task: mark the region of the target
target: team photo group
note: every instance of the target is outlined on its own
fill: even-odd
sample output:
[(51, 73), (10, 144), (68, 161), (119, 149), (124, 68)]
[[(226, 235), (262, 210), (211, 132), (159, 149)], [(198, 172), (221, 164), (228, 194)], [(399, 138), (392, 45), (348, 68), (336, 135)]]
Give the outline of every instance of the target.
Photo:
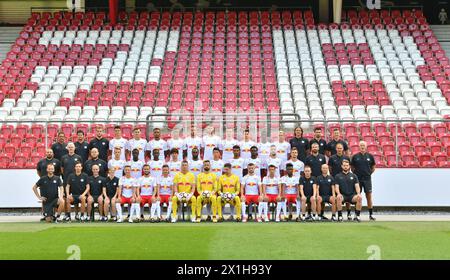
[[(46, 152), (46, 156), (37, 164), (37, 173), (40, 178), (33, 187), (33, 192), (42, 204), (43, 221), (56, 223), (76, 221), (83, 222), (94, 221), (97, 213), (101, 222), (156, 222), (165, 221), (174, 223), (187, 217), (195, 224), (203, 221), (220, 222), (227, 220), (246, 222), (251, 220), (256, 222), (315, 221), (344, 221), (343, 211), (347, 212), (346, 220), (360, 222), (364, 192), (370, 221), (374, 220), (373, 211), (371, 174), (376, 170), (374, 156), (367, 152), (367, 145), (363, 140), (359, 144), (359, 151), (350, 151), (348, 145), (342, 138), (338, 129), (332, 130), (332, 138), (328, 142), (323, 139), (323, 129), (316, 128), (312, 139), (304, 138), (302, 127), (296, 127), (292, 137), (288, 139), (283, 131), (265, 143), (254, 142), (255, 136), (246, 129), (241, 140), (237, 140), (233, 129), (227, 129), (223, 138), (216, 135), (213, 127), (207, 127), (202, 135), (192, 128), (188, 137), (183, 138), (174, 133), (167, 141), (163, 139), (159, 128), (153, 129), (150, 142), (143, 138), (139, 128), (134, 128), (130, 140), (123, 138), (120, 125), (114, 128), (114, 138), (106, 139), (103, 126), (97, 126), (94, 139), (87, 143), (84, 131), (77, 131), (77, 141), (67, 143), (64, 132), (58, 132), (57, 140)], [(325, 214), (327, 204), (331, 211), (331, 218)]]

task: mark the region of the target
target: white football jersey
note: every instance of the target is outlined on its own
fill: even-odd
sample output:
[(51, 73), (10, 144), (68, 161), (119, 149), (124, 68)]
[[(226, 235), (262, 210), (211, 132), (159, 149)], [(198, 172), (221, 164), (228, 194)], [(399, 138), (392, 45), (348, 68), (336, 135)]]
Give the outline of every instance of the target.
[(189, 171), (192, 172), (197, 178), (197, 175), (201, 173), (203, 168), (203, 161), (199, 159), (200, 160), (194, 161), (196, 160), (189, 160)]
[(265, 166), (267, 170), (270, 165), (274, 165), (276, 168), (276, 170), (275, 175), (279, 177), (280, 175), (281, 177), (281, 170), (283, 170), (282, 165), (282, 161), (281, 159), (277, 157), (275, 158), (269, 157), (266, 162), (265, 165)]
[(114, 150), (117, 146), (118, 147), (121, 149), (121, 154), (120, 158), (121, 160), (125, 160), (125, 151), (128, 140), (124, 139), (126, 138), (122, 138), (118, 139), (114, 138), (109, 141), (109, 150), (113, 151), (112, 152), (112, 155), (114, 155)]
[(130, 161), (126, 164), (131, 166), (131, 177), (135, 178), (136, 179), (140, 178), (142, 176), (142, 172), (143, 166), (145, 164), (143, 161), (140, 160), (136, 161)]
[(162, 176), (161, 176), (158, 181), (157, 184), (159, 188), (159, 195), (172, 195), (173, 185), (173, 177), (171, 176), (166, 177)]
[(112, 159), (108, 161), (108, 169), (109, 169), (113, 168), (115, 171), (114, 173), (115, 177), (119, 178), (120, 179), (123, 175), (123, 171), (125, 164), (126, 166), (126, 161), (121, 159), (119, 160)]
[(128, 141), (126, 146), (126, 150), (129, 150), (131, 154), (132, 150), (137, 149), (139, 150), (139, 160), (144, 161), (145, 161), (145, 149), (147, 145), (147, 141), (144, 139), (135, 140), (134, 138)]
[(282, 184), (285, 184), (285, 194), (297, 194), (298, 186), (299, 182), (299, 178), (294, 176), (290, 177), (286, 175), (281, 178)]
[(263, 178), (262, 184), (265, 185), (265, 190), (266, 194), (274, 195), (278, 195), (280, 192), (280, 190), (281, 178), (275, 176), (274, 178), (269, 178), (271, 177), (267, 176)]
[(241, 141), (239, 145), (240, 145), (241, 151), (241, 157), (245, 159), (247, 159), (251, 157), (251, 154), (250, 149), (252, 146), (256, 146), (258, 147), (257, 143), (253, 142), (255, 141), (251, 141), (245, 142), (247, 141)]
[(220, 142), (220, 138), (217, 136), (204, 136), (203, 138), (202, 147), (204, 147), (204, 154), (203, 159), (206, 160), (212, 160), (213, 158), (213, 149), (217, 147), (218, 149)]
[(140, 187), (140, 195), (143, 196), (151, 196), (155, 193), (154, 192), (156, 185), (156, 178), (155, 178), (151, 176), (147, 177), (143, 176), (138, 179), (138, 183)]
[[(301, 172), (305, 171), (304, 170), (304, 163), (302, 161), (298, 160), (294, 161), (290, 160), (288, 160), (284, 166), (285, 166), (289, 163), (291, 163), (293, 166), (293, 176), (300, 178), (301, 176)], [(286, 170), (285, 168), (284, 170)]]
[(254, 158), (248, 158), (250, 159), (246, 159), (244, 165), (245, 168), (243, 169), (247, 169), (249, 163), (253, 163), (255, 166), (255, 174), (259, 176), (261, 176), (261, 174), (262, 162), (260, 158), (252, 159)]
[[(269, 142), (265, 142), (267, 143), (261, 143), (259, 146), (259, 157), (264, 165), (265, 161), (266, 162), (270, 155), (270, 148), (273, 144)], [(266, 169), (266, 167), (264, 166), (261, 168)]]
[(179, 172), (181, 172), (181, 167), (182, 161), (176, 161), (178, 162), (170, 161), (169, 160), (168, 164), (170, 172), (170, 175), (173, 176)]
[(276, 146), (277, 156), (278, 157), (282, 160), (282, 163), (285, 163), (288, 159), (288, 153), (290, 153), (291, 147), (289, 143), (290, 142), (285, 142), (279, 143), (281, 142), (277, 142), (273, 144)]
[(223, 140), (220, 144), (219, 149), (223, 151), (222, 154), (222, 159), (225, 163), (229, 163), (230, 161), (233, 157), (233, 146), (238, 145), (239, 145), (239, 141), (233, 139), (231, 140)]
[(150, 166), (150, 172), (151, 176), (155, 178), (159, 178), (162, 174), (162, 168), (165, 163), (165, 161), (164, 160), (160, 160), (156, 161), (152, 160), (146, 163)]
[(223, 160), (220, 159), (216, 161), (214, 160), (212, 160), (210, 161), (211, 165), (211, 172), (216, 174), (218, 178), (222, 175), (223, 171), (224, 164), (225, 164)]
[(131, 198), (133, 194), (133, 188), (138, 187), (140, 187), (139, 186), (136, 181), (136, 179), (132, 177), (128, 178), (125, 177), (121, 177), (119, 180), (119, 187), (121, 187), (122, 191), (121, 195), (126, 198)]
[(159, 160), (164, 160), (165, 158), (164, 152), (167, 151), (167, 144), (165, 140), (161, 139), (159, 140), (152, 140), (148, 142), (145, 149), (146, 151), (150, 151), (152, 154), (151, 158), (153, 158), (153, 150), (155, 149), (159, 149)]
[(169, 150), (174, 149), (174, 148), (178, 150), (178, 160), (181, 161), (183, 160), (183, 151), (185, 148), (185, 146), (184, 139), (169, 139), (167, 142), (168, 151)]
[(259, 195), (259, 186), (261, 185), (261, 181), (260, 176), (254, 175), (248, 175), (244, 176), (241, 183), (244, 185), (244, 189), (245, 195)]
[(232, 172), (234, 175), (238, 176), (240, 181), (242, 181), (243, 175), (244, 166), (245, 162), (245, 159), (241, 158), (235, 159), (234, 158), (230, 160), (230, 161)]
[(196, 147), (199, 149), (199, 153), (202, 146), (202, 139), (199, 137), (197, 137), (193, 138), (189, 137), (184, 139), (184, 146), (187, 151), (187, 158), (188, 160), (192, 160), (192, 150), (195, 146)]

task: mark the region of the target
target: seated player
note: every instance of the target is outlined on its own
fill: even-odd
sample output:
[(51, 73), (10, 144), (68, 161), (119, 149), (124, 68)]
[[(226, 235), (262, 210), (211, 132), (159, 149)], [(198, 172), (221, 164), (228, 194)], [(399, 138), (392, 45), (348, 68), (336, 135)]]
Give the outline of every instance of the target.
[(241, 202), (239, 196), (240, 189), (240, 185), (238, 176), (232, 174), (231, 164), (227, 162), (224, 166), (224, 174), (219, 177), (218, 184), (217, 209), (218, 211), (219, 221), (223, 221), (222, 208), (226, 202), (235, 207), (236, 211), (236, 220), (238, 223), (241, 219)]
[[(244, 176), (241, 185), (241, 194), (242, 220), (243, 222), (247, 222), (246, 208), (248, 205), (250, 213), (252, 204), (258, 204), (258, 215), (256, 219), (258, 222), (262, 222), (262, 213), (264, 209), (267, 216), (267, 203), (263, 203), (263, 194), (261, 186), (261, 181), (260, 177), (255, 172), (255, 164), (249, 163), (247, 167), (248, 174)], [(264, 220), (268, 222), (267, 217)]]
[[(275, 221), (278, 222), (280, 221), (281, 208), (283, 199), (281, 195), (281, 182), (279, 177), (275, 176), (276, 168), (273, 164), (268, 167), (268, 176), (264, 177), (262, 181), (262, 189), (264, 196), (264, 200), (267, 204), (274, 203), (276, 204), (276, 216)], [(268, 214), (268, 210), (266, 210), (266, 217)], [(268, 221), (268, 218), (265, 220)]]
[(282, 190), (282, 194), (283, 192), (285, 198), (285, 202), (282, 207), (283, 207), (283, 212), (286, 213), (286, 206), (289, 206), (289, 220), (293, 220), (292, 211), (292, 205), (296, 203), (297, 211), (297, 221), (299, 221), (300, 207), (299, 179), (293, 175), (293, 165), (289, 163), (286, 166), (286, 175), (281, 178)]
[[(140, 215), (141, 220), (144, 220), (144, 206), (149, 204), (150, 210), (150, 221), (152, 222), (159, 221), (159, 219), (155, 218), (157, 204), (156, 195), (156, 183), (157, 179), (150, 174), (151, 173), (150, 166), (146, 163), (143, 167), (143, 176), (138, 179), (138, 184), (140, 188), (137, 193), (137, 200), (140, 204), (141, 216)], [(155, 149), (152, 151), (156, 151), (159, 149)]]
[(174, 190), (173, 183), (173, 178), (170, 174), (170, 169), (168, 165), (163, 165), (162, 171), (162, 175), (157, 182), (157, 196), (158, 204), (156, 210), (158, 219), (161, 219), (161, 208), (162, 204), (167, 204), (167, 210), (166, 221), (170, 223), (170, 216), (172, 209), (172, 197), (174, 193), (173, 190)]
[[(304, 221), (304, 220), (311, 221), (315, 221), (317, 217), (317, 209), (316, 205), (317, 189), (316, 178), (312, 174), (312, 170), (310, 166), (305, 166), (304, 175), (300, 179), (300, 190), (302, 206), (302, 213), (301, 220)], [(307, 206), (312, 210), (313, 214), (312, 217), (309, 213), (305, 220), (305, 214)]]
[[(104, 215), (104, 203), (103, 190), (106, 185), (106, 178), (99, 175), (100, 169), (99, 165), (94, 164), (92, 167), (92, 174), (94, 175), (88, 177), (90, 189), (88, 199), (93, 201), (87, 205), (88, 213), (91, 214), (92, 212), (92, 208), (96, 202), (98, 204), (98, 208), (100, 216), (100, 221), (107, 221), (107, 219)], [(92, 216), (90, 221), (94, 221), (94, 216)]]
[[(67, 180), (66, 189), (66, 193), (67, 197), (66, 201), (66, 205), (68, 205), (68, 213), (66, 213), (65, 221), (70, 222), (71, 219), (70, 214), (71, 205), (75, 206), (76, 213), (75, 219), (83, 222), (89, 220), (86, 210), (87, 203), (92, 203), (92, 197), (88, 202), (88, 196), (90, 187), (87, 174), (82, 172), (82, 162), (75, 163), (75, 172), (70, 174)], [(78, 217), (78, 208), (81, 204), (81, 217)]]
[[(42, 202), (44, 211), (44, 215), (45, 221), (49, 223), (53, 221), (57, 222), (61, 222), (60, 215), (64, 210), (64, 191), (63, 184), (60, 177), (54, 175), (55, 167), (52, 163), (48, 164), (46, 169), (47, 175), (41, 177), (33, 187), (33, 190), (37, 198)], [(54, 218), (54, 208), (57, 207), (57, 214)]]
[(116, 203), (116, 208), (118, 216), (117, 223), (123, 223), (122, 208), (123, 205), (128, 204), (129, 208), (129, 217), (128, 219), (129, 223), (133, 223), (133, 212), (137, 213), (136, 214), (136, 220), (138, 220), (140, 216), (140, 209), (139, 204), (137, 201), (137, 190), (139, 187), (138, 181), (131, 176), (131, 166), (127, 165), (124, 168), (124, 176), (120, 178), (119, 182), (119, 186)]
[(342, 209), (341, 211), (342, 203), (350, 203), (355, 205), (355, 215), (353, 219), (355, 221), (360, 222), (360, 213), (362, 206), (362, 197), (361, 195), (358, 177), (354, 174), (350, 172), (350, 161), (346, 159), (342, 159), (342, 172), (336, 175), (335, 180), (335, 188), (337, 197), (338, 221), (342, 223)]
[(116, 169), (113, 167), (108, 170), (108, 175), (105, 182), (105, 186), (103, 190), (103, 195), (105, 199), (104, 202), (104, 216), (108, 218), (109, 211), (111, 206), (111, 218), (113, 221), (117, 221), (116, 212), (117, 214), (116, 207), (116, 203), (119, 184), (119, 178), (115, 177)]
[(335, 194), (334, 179), (329, 173), (329, 168), (327, 164), (323, 164), (321, 169), (323, 173), (317, 179), (318, 190), (317, 199), (317, 213), (320, 213), (319, 219), (328, 220), (324, 215), (324, 203), (328, 203), (331, 204), (332, 213), (332, 217), (331, 219), (333, 222), (336, 221), (336, 201)]
[(172, 223), (175, 223), (177, 221), (178, 213), (178, 203), (186, 202), (186, 203), (191, 205), (191, 219), (194, 224), (196, 221), (196, 198), (194, 195), (196, 183), (195, 175), (191, 172), (189, 172), (189, 165), (187, 161), (182, 161), (181, 172), (177, 173), (173, 179), (174, 187), (174, 195), (172, 198)]
[(217, 198), (216, 194), (217, 190), (217, 175), (211, 172), (211, 164), (209, 160), (205, 160), (203, 163), (203, 172), (197, 176), (197, 190), (198, 194), (197, 201), (197, 222), (201, 222), (201, 217), (203, 205), (207, 204), (211, 204), (212, 208), (213, 222), (217, 222), (217, 208), (216, 206)]

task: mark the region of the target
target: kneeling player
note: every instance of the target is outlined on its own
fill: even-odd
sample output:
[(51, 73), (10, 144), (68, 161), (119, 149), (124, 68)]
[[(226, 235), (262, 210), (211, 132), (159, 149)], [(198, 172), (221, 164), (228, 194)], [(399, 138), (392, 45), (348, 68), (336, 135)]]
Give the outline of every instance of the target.
[[(52, 222), (54, 219), (57, 223), (61, 221), (59, 217), (65, 206), (63, 197), (64, 193), (63, 184), (59, 176), (54, 176), (54, 172), (55, 168), (53, 164), (47, 164), (47, 175), (40, 178), (37, 183), (33, 186), (33, 190), (36, 196), (43, 204), (44, 211), (44, 215), (46, 222)], [(56, 218), (53, 217), (54, 207), (58, 207), (57, 212)], [(39, 192), (36, 190), (39, 189)]]
[(217, 207), (219, 219), (221, 221), (223, 221), (222, 210), (224, 204), (228, 203), (236, 208), (236, 221), (240, 222), (241, 218), (241, 201), (239, 197), (240, 188), (239, 177), (233, 174), (232, 171), (231, 164), (227, 162), (224, 166), (224, 175), (220, 176), (218, 182), (218, 188)]
[(316, 220), (317, 211), (316, 206), (317, 186), (315, 177), (311, 175), (312, 171), (310, 166), (306, 166), (304, 172), (304, 177), (300, 177), (300, 189), (302, 205), (302, 213), (301, 220), (305, 220), (306, 207), (309, 206), (313, 213), (313, 217), (309, 214), (306, 220), (311, 221)]
[[(258, 214), (257, 221), (260, 222), (262, 221), (262, 213), (264, 209), (267, 217), (267, 203), (263, 202), (263, 195), (261, 187), (261, 181), (260, 176), (255, 174), (255, 164), (249, 163), (247, 167), (248, 174), (244, 176), (241, 185), (241, 197), (243, 222), (247, 222), (246, 207), (247, 205), (249, 208), (249, 212), (250, 212), (252, 204), (258, 204)], [(268, 220), (266, 218), (263, 220)]]
[(355, 204), (355, 212), (354, 221), (360, 222), (360, 213), (362, 206), (362, 197), (360, 191), (359, 181), (357, 176), (350, 172), (350, 164), (349, 160), (345, 159), (342, 162), (342, 172), (336, 175), (335, 180), (335, 189), (337, 194), (338, 212), (338, 221), (340, 222), (343, 220), (341, 206), (342, 208), (342, 203), (348, 203)]
[(192, 222), (196, 222), (196, 197), (194, 196), (195, 188), (195, 175), (189, 171), (189, 166), (187, 161), (183, 161), (181, 167), (181, 172), (177, 173), (174, 178), (174, 190), (175, 194), (172, 198), (172, 222), (175, 223), (177, 219), (178, 215), (177, 211), (178, 207), (178, 203), (182, 203), (185, 202), (191, 205), (191, 218)]
[[(268, 176), (264, 177), (262, 183), (262, 188), (264, 195), (264, 202), (268, 204), (272, 203), (276, 203), (276, 216), (275, 221), (278, 222), (280, 221), (281, 208), (282, 204), (282, 197), (280, 191), (281, 189), (280, 178), (275, 175), (276, 168), (273, 164), (268, 167)], [(267, 209), (265, 215), (266, 213), (265, 220), (267, 221), (269, 220), (268, 216)]]
[[(140, 189), (138, 192), (137, 200), (140, 204), (141, 216), (141, 220), (144, 220), (144, 207), (147, 203), (150, 208), (150, 221), (153, 222), (158, 221), (155, 217), (156, 212), (157, 204), (160, 205), (156, 201), (156, 179), (150, 175), (150, 167), (147, 163), (143, 167), (143, 171), (144, 175), (138, 179), (138, 183), (140, 187)], [(159, 222), (159, 217), (158, 220)]]
[(205, 160), (203, 163), (203, 169), (204, 171), (197, 176), (197, 190), (198, 194), (197, 201), (197, 222), (201, 222), (201, 217), (203, 205), (207, 204), (211, 204), (212, 208), (213, 222), (217, 222), (217, 218), (216, 216), (217, 212), (216, 201), (217, 203), (217, 198), (216, 194), (217, 190), (217, 174), (210, 172), (211, 168), (211, 164), (209, 160)]
[(336, 214), (336, 201), (335, 197), (334, 178), (330, 175), (328, 175), (329, 168), (327, 164), (323, 164), (321, 167), (322, 174), (317, 178), (318, 191), (317, 198), (317, 213), (320, 213), (319, 219), (325, 219), (323, 207), (327, 203), (331, 204), (332, 214), (331, 221), (336, 221), (335, 212)]
[[(284, 194), (286, 201), (285, 203), (289, 206), (289, 219), (291, 220), (293, 219), (292, 214), (292, 205), (296, 203), (297, 215), (297, 221), (299, 220), (300, 212), (300, 201), (299, 184), (298, 186), (299, 181), (298, 177), (293, 176), (293, 165), (290, 163), (286, 163), (286, 171), (287, 175), (286, 175), (281, 178), (282, 188), (282, 193)], [(286, 210), (283, 211), (286, 213)]]
[(173, 178), (170, 174), (170, 169), (169, 165), (165, 164), (162, 168), (162, 176), (158, 179), (157, 186), (157, 198), (159, 203), (156, 209), (158, 219), (161, 219), (161, 206), (165, 203), (167, 206), (166, 222), (170, 222), (170, 217), (172, 209), (172, 204), (173, 188), (174, 190), (173, 183)]
[(137, 213), (136, 214), (136, 219), (139, 219), (140, 215), (140, 209), (139, 204), (137, 201), (137, 188), (139, 188), (138, 182), (131, 175), (131, 166), (128, 165), (124, 167), (124, 176), (119, 179), (119, 187), (117, 196), (116, 207), (117, 212), (118, 216), (117, 223), (123, 223), (122, 208), (123, 205), (128, 204), (129, 208), (129, 217), (128, 221), (133, 224), (133, 212)]

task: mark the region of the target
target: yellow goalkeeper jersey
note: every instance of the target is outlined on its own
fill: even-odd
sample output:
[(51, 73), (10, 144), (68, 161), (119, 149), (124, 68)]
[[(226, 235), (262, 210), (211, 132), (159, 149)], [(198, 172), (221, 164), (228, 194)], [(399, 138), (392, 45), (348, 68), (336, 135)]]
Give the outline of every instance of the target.
[(207, 173), (201, 172), (197, 177), (197, 192), (201, 193), (201, 192), (205, 191), (216, 192), (217, 190), (217, 175), (214, 173)]
[(219, 177), (218, 182), (218, 190), (219, 194), (224, 193), (234, 193), (238, 195), (240, 191), (240, 186), (239, 177), (233, 174), (229, 176), (225, 174)]
[(190, 193), (191, 191), (192, 186), (196, 185), (195, 175), (193, 173), (189, 172), (185, 174), (184, 175), (181, 171), (174, 176), (173, 182), (175, 186), (177, 186), (178, 193), (179, 192), (183, 192)]

